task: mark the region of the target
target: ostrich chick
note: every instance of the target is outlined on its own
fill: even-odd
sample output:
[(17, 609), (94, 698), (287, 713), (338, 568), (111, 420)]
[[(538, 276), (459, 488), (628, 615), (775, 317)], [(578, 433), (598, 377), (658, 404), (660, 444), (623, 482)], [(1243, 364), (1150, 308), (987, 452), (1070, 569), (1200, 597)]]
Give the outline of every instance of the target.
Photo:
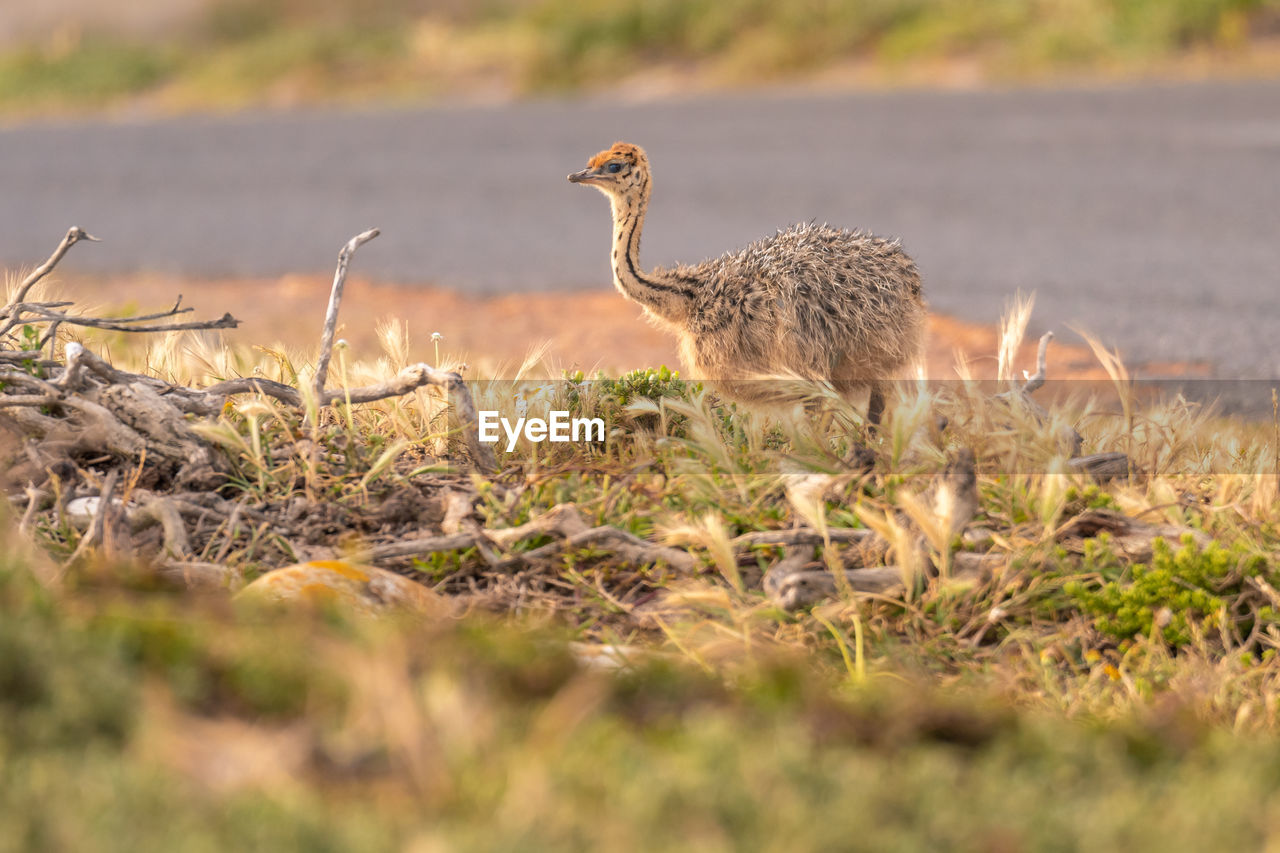
[(692, 266), (641, 270), (638, 257), (641, 232), (651, 189), (651, 172), (643, 149), (620, 141), (591, 158), (586, 169), (567, 176), (570, 182), (595, 186), (610, 199), (614, 223), (612, 258), (615, 286), (628, 299), (641, 305), (650, 319), (678, 335), (682, 361), (701, 378), (727, 381), (725, 391), (746, 402), (763, 401), (774, 397), (764, 383), (746, 381), (770, 377), (789, 377), (829, 382), (843, 396), (869, 389), (868, 419), (877, 422), (883, 407), (883, 385), (910, 368), (920, 355), (926, 314), (917, 267), (898, 243), (865, 233), (808, 224), (796, 225), (735, 252)]

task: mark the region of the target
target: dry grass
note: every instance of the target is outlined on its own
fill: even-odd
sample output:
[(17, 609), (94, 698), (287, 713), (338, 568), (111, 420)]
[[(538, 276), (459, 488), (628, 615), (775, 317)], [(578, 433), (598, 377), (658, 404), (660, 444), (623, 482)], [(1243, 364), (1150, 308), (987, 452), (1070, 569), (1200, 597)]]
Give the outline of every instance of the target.
[[(1106, 386), (1066, 388), (1040, 412), (975, 381), (902, 386), (880, 431), (867, 434), (854, 407), (826, 396), (819, 412), (751, 412), (719, 398), (711, 388), (653, 370), (615, 379), (561, 378), (536, 358), (472, 385), (479, 405), (511, 415), (557, 408), (607, 420), (609, 439), (592, 445), (517, 444), (492, 480), (441, 467), (456, 450), (438, 398), (426, 393), (327, 413), (316, 453), (298, 451), (299, 417), (267, 400), (244, 399), (208, 427), (238, 473), (222, 492), (262, 511), (298, 497), (360, 513), (402, 490), (465, 492), (474, 521), (489, 529), (511, 528), (571, 501), (588, 521), (680, 546), (696, 558), (694, 572), (622, 561), (607, 548), (585, 547), (510, 572), (472, 547), (399, 563), (396, 568), (456, 602), (456, 617), (435, 623), (351, 621), (339, 612), (261, 611), (159, 590), (145, 560), (130, 569), (89, 558), (74, 564), (56, 595), (35, 587), (20, 564), (2, 576), (1, 680), (19, 700), (0, 699), (0, 747), (14, 804), (0, 815), (21, 838), (112, 848), (111, 821), (160, 803), (210, 847), (259, 842), (314, 847), (562, 848), (566, 846), (819, 848), (861, 837), (868, 848), (942, 846), (1191, 848), (1203, 844), (1264, 844), (1275, 810), (1280, 620), (1276, 425), (1218, 417), (1194, 401), (1143, 397), (1118, 360), (1099, 350)], [(906, 592), (864, 596), (848, 591), (788, 615), (760, 592), (760, 575), (783, 555), (767, 545), (735, 553), (734, 536), (798, 525), (824, 530), (878, 526), (895, 539)], [(171, 337), (140, 346), (117, 337), (88, 339), (123, 365), (195, 385), (240, 374), (296, 381), (311, 369), (303, 354)], [(951, 538), (920, 497), (961, 447), (976, 453), (980, 508), (965, 537)], [(387, 326), (375, 352), (355, 342), (337, 353), (333, 373), (346, 385), (384, 378), (433, 345)], [(1138, 554), (1105, 537), (1069, 533), (1088, 509), (1109, 510), (1188, 534)], [(1068, 470), (1066, 428), (1079, 430), (1085, 452), (1124, 450), (1136, 475), (1101, 485)], [(1028, 368), (1024, 308), (1015, 307), (987, 356), (1007, 379)], [(68, 752), (91, 751), (62, 825), (53, 821), (33, 778), (69, 779)], [(926, 564), (973, 550), (991, 554), (1000, 568), (978, 580), (928, 576)], [(35, 529), (45, 551), (65, 556), (79, 535), (51, 511)], [(237, 546), (222, 556), (249, 575), (287, 560), (288, 554)], [(826, 567), (886, 558), (831, 543), (806, 554)], [(627, 660), (618, 673), (596, 669), (605, 645)], [(172, 837), (143, 821), (134, 831), (158, 848)], [(67, 684), (90, 683), (101, 700), (88, 709)], [(858, 443), (875, 459), (870, 473), (849, 462)], [(327, 547), (353, 547), (340, 523)], [(915, 563), (911, 524), (928, 542)], [(536, 538), (510, 547), (516, 556), (546, 543)], [(458, 358), (449, 334), (438, 361)]]

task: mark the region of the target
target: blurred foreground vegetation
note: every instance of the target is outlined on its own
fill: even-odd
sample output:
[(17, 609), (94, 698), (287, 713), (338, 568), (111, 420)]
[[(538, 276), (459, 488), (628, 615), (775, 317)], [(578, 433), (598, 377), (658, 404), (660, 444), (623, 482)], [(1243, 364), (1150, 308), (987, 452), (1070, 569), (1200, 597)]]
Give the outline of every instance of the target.
[[(348, 622), (341, 614), (232, 607), (222, 598), (195, 598), (159, 587), (147, 573), (124, 566), (88, 566), (55, 595), (36, 582), (20, 548), (5, 547), (0, 574), (0, 850), (150, 851), (285, 850), (614, 850), (1259, 849), (1274, 841), (1280, 810), (1280, 744), (1273, 729), (1242, 710), (1275, 704), (1275, 668), (1187, 655), (1175, 658), (1144, 644), (1121, 676), (1077, 674), (1068, 688), (1059, 666), (1009, 649), (1007, 664), (938, 678), (906, 641), (875, 645), (874, 656), (901, 659), (899, 664), (860, 683), (851, 682), (829, 637), (805, 654), (766, 647), (721, 657), (710, 672), (678, 658), (649, 658), (615, 671), (576, 661), (563, 630), (476, 616), (434, 624)], [(1070, 691), (1094, 694), (1095, 709), (1068, 711), (1062, 701)]]
[(163, 40), (139, 40), (68, 26), (44, 41), (0, 52), (0, 109), (19, 114), (106, 108), (127, 103), (176, 110), (345, 101), (391, 101), (615, 89), (620, 85), (643, 91), (770, 84), (820, 79), (834, 85), (943, 84), (954, 82), (1038, 80), (1067, 75), (1114, 76), (1222, 73), (1275, 73), (1280, 0), (853, 0), (498, 0), (472, 4), (450, 0), (326, 0), (214, 0), (203, 14)]

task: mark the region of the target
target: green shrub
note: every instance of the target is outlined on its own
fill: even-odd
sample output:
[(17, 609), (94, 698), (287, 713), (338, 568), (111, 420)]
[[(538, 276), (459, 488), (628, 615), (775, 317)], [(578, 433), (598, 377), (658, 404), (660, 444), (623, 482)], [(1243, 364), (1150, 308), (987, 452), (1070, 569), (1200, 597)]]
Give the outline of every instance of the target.
[[(1239, 593), (1244, 578), (1261, 575), (1266, 566), (1266, 559), (1239, 546), (1225, 548), (1213, 541), (1201, 551), (1188, 534), (1177, 550), (1162, 539), (1155, 539), (1151, 563), (1132, 565), (1127, 582), (1121, 578), (1107, 580), (1099, 585), (1080, 580), (1068, 582), (1063, 590), (1083, 612), (1093, 615), (1096, 629), (1118, 640), (1154, 634), (1174, 647), (1187, 645), (1198, 635), (1224, 627), (1227, 598)], [(1086, 567), (1105, 577), (1116, 572), (1118, 565), (1105, 549), (1086, 553)]]

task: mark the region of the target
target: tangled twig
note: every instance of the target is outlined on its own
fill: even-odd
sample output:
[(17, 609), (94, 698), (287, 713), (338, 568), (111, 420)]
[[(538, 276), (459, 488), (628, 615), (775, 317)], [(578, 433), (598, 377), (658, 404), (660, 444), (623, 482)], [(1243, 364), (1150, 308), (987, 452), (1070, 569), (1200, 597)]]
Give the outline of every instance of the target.
[[(228, 459), (195, 425), (201, 419), (219, 417), (231, 397), (242, 394), (265, 394), (300, 412), (310, 406), (353, 405), (402, 396), (429, 385), (446, 391), (475, 467), (486, 474), (496, 469), (492, 448), (479, 442), (476, 407), (462, 376), (424, 363), (410, 365), (385, 382), (361, 388), (324, 388), (347, 269), (355, 250), (378, 234), (376, 229), (354, 236), (341, 251), (323, 332), (312, 397), (293, 386), (258, 378), (236, 378), (205, 388), (193, 388), (118, 368), (74, 340), (56, 348), (58, 329), (74, 326), (126, 332), (158, 332), (233, 328), (239, 322), (229, 314), (210, 321), (155, 322), (191, 313), (179, 296), (169, 309), (132, 317), (91, 317), (74, 313), (69, 302), (28, 300), (37, 284), (49, 274), (77, 242), (96, 239), (80, 228), (72, 228), (47, 260), (22, 281), (0, 313), (0, 418), (33, 449), (23, 466), (26, 498), (23, 516), (28, 530), (51, 492), (66, 493), (64, 488), (42, 489), (41, 484), (56, 477), (96, 479), (91, 466), (112, 460), (152, 471), (151, 480), (165, 484), (165, 492), (120, 508), (111, 503), (111, 491), (122, 468), (117, 463), (95, 489), (101, 493), (98, 509), (74, 556), (111, 542), (113, 524), (126, 534), (158, 525), (162, 531), (162, 562), (184, 565), (183, 576), (205, 575), (191, 544), (210, 516), (226, 530), (222, 546), (200, 547), (225, 559), (232, 540), (242, 534), (241, 518), (251, 522), (247, 536), (255, 543), (265, 536), (290, 555), (298, 551), (283, 531), (243, 503), (221, 508), (209, 502), (222, 500), (209, 491), (225, 484), (231, 469)], [(52, 355), (60, 347), (62, 358), (44, 357), (46, 343)], [(124, 480), (132, 494), (137, 478)]]
[(313, 385), (317, 396), (323, 395), (336, 332), (336, 327), (348, 266), (353, 255), (362, 245), (379, 236), (380, 231), (374, 228), (352, 237), (340, 251), (321, 337), (319, 355)]

